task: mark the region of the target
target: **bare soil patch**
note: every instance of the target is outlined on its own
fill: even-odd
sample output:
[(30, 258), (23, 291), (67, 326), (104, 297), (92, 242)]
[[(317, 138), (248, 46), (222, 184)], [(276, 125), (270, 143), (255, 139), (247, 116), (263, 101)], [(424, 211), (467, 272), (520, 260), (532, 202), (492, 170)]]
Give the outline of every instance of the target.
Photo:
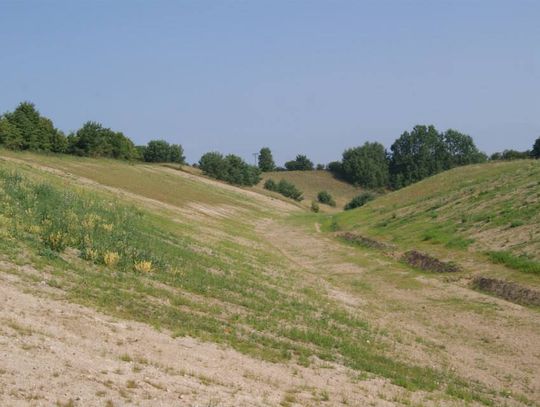
[(394, 248), (390, 245), (371, 238), (366, 237), (356, 233), (348, 232), (338, 234), (339, 237), (347, 241), (364, 247), (377, 249), (380, 250), (390, 250)]
[(428, 271), (439, 273), (443, 273), (456, 272), (461, 271), (461, 268), (457, 265), (453, 263), (440, 261), (436, 258), (421, 252), (414, 250), (412, 250), (407, 252), (402, 256), (402, 260), (406, 263), (412, 266), (423, 270)]
[(525, 287), (516, 283), (502, 280), (478, 276), (473, 279), (472, 285), (473, 287), (482, 291), (490, 293), (506, 300), (520, 304), (540, 306), (540, 291)]

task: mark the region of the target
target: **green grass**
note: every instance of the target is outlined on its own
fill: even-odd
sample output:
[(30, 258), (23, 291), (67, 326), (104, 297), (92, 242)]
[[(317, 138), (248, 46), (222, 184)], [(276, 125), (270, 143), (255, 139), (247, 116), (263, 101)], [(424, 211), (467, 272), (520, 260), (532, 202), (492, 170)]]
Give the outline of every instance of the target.
[(432, 177), (403, 189), (380, 197), (361, 208), (336, 215), (332, 220), (339, 230), (356, 230), (371, 236), (393, 241), (406, 248), (419, 248), (451, 252), (470, 250), (479, 252), (499, 250), (502, 245), (505, 251), (515, 256), (526, 255), (536, 262), (540, 260), (540, 177), (540, 161), (521, 160), (511, 162), (491, 163), (461, 167)]
[(511, 253), (502, 251), (493, 251), (488, 253), (489, 259), (495, 263), (502, 264), (512, 269), (527, 273), (540, 274), (540, 262), (531, 259), (524, 256), (516, 256)]

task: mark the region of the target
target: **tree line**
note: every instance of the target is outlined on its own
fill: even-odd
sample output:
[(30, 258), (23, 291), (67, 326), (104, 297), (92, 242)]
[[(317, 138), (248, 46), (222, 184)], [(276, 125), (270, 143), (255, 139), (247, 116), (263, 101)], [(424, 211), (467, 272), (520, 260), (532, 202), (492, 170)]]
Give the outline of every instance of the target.
[[(530, 158), (540, 158), (540, 136), (535, 142), (532, 149), (524, 152), (512, 150), (505, 150), (501, 153), (496, 153), (489, 157), (484, 153), (479, 151), (471, 137), (452, 129), (440, 132), (432, 125), (417, 125), (410, 131), (405, 131), (391, 146), (389, 151), (379, 142), (366, 142), (362, 146), (346, 149), (342, 156), (342, 160), (330, 162), (324, 169), (328, 170), (338, 177), (355, 185), (370, 189), (381, 189), (385, 188), (398, 189), (419, 181), (423, 179), (449, 169), (460, 166), (485, 162), (489, 160), (506, 160)], [(310, 171), (314, 169), (313, 162), (304, 155), (297, 155), (296, 159), (285, 163), (285, 168), (277, 168), (274, 163), (270, 149), (266, 147), (260, 150), (259, 159), (259, 167), (261, 171), (292, 170)], [(316, 169), (321, 169), (319, 164)]]
[(163, 162), (184, 163), (185, 159), (182, 146), (175, 144), (171, 145), (163, 140), (152, 140), (145, 146), (135, 146), (133, 142), (121, 132), (114, 131), (97, 122), (91, 121), (84, 123), (80, 129), (67, 135), (55, 127), (51, 120), (41, 115), (33, 103), (23, 102), (17, 106), (13, 112), (7, 112), (0, 116), (0, 146), (13, 150), (27, 150), (31, 151), (61, 153), (89, 157), (102, 157), (129, 160), (138, 160), (150, 162)]
[[(389, 152), (379, 142), (367, 142), (363, 145), (345, 150), (341, 160), (332, 162), (325, 166), (321, 164), (315, 165), (305, 154), (298, 154), (295, 159), (285, 162), (284, 168), (276, 166), (270, 148), (264, 146), (259, 153), (257, 166), (247, 164), (241, 157), (232, 154), (225, 156), (218, 152), (210, 152), (203, 155), (197, 164), (206, 175), (234, 184), (248, 186), (257, 184), (261, 178), (261, 172), (280, 171), (310, 171), (316, 169), (326, 169), (348, 182), (368, 189), (401, 188), (443, 171), (459, 166), (484, 162), (488, 160), (505, 160), (527, 158), (540, 158), (540, 136), (535, 142), (531, 150), (523, 152), (507, 150), (488, 157), (478, 149), (470, 136), (451, 129), (441, 132), (431, 125), (417, 125), (410, 131), (405, 131), (391, 146)], [(185, 163), (184, 151), (180, 144), (170, 144), (164, 140), (151, 140), (144, 146), (136, 146), (125, 134), (110, 129), (97, 122), (88, 121), (78, 130), (67, 135), (55, 127), (51, 120), (41, 115), (31, 102), (21, 102), (13, 112), (7, 112), (0, 116), (0, 146), (10, 149), (62, 153), (88, 157), (103, 157), (159, 163)]]

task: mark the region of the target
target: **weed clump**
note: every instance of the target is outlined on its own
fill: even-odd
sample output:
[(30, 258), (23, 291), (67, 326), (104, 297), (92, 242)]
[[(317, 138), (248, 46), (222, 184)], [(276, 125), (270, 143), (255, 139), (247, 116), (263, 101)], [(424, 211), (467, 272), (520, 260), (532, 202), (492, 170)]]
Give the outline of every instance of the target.
[(115, 267), (118, 263), (120, 259), (120, 255), (116, 252), (112, 252), (108, 251), (103, 255), (103, 260), (105, 265), (111, 268)]
[(134, 269), (139, 272), (148, 273), (152, 271), (152, 262), (150, 261), (141, 261), (136, 263), (135, 262)]

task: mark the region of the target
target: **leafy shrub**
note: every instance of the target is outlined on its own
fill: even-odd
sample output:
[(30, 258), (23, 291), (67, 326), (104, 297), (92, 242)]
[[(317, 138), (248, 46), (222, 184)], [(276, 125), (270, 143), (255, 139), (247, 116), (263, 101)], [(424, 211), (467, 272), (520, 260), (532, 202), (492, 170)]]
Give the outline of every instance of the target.
[(336, 206), (336, 203), (331, 194), (326, 191), (320, 191), (317, 196), (318, 203), (319, 202), (334, 207)]
[(272, 179), (267, 179), (264, 184), (264, 188), (271, 191), (277, 192), (278, 188), (278, 184)]
[(301, 201), (303, 199), (303, 195), (302, 191), (298, 190), (295, 185), (287, 181), (282, 179), (278, 184), (272, 179), (268, 179), (264, 184), (264, 188), (271, 191), (277, 192), (281, 194), (286, 197), (291, 198), (297, 201)]
[(376, 198), (376, 195), (370, 192), (363, 192), (355, 197), (346, 205), (344, 209), (346, 210), (350, 210), (364, 205), (368, 202)]
[(278, 192), (282, 194), (282, 195), (286, 197), (291, 198), (297, 201), (301, 201), (303, 198), (303, 192), (297, 189), (297, 187), (293, 184), (283, 179), (278, 183)]
[(318, 203), (316, 201), (312, 201), (311, 206), (311, 211), (315, 213), (318, 213), (320, 209)]
[(341, 161), (331, 161), (327, 166), (328, 171), (329, 171), (334, 175), (340, 177), (344, 176), (343, 175), (343, 166)]

